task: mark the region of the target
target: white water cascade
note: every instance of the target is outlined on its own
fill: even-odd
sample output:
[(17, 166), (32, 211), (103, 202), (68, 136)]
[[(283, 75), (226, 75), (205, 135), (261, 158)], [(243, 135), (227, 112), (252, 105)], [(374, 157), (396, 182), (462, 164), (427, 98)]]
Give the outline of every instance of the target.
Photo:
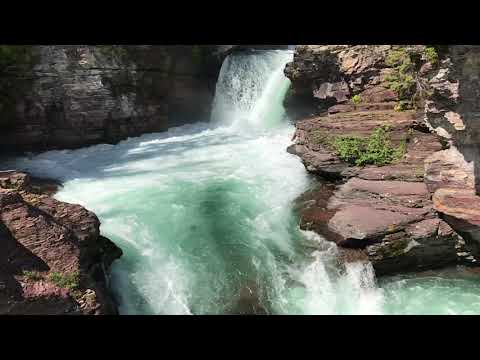
[[(229, 313), (306, 314), (378, 314), (383, 312), (398, 313), (412, 301), (405, 279), (387, 284), (387, 293), (376, 285), (372, 266), (355, 263), (342, 268), (336, 263), (337, 248), (314, 233), (300, 231), (292, 206), (294, 200), (309, 187), (311, 180), (298, 158), (286, 152), (294, 129), (286, 117), (282, 102), (290, 83), (283, 75), (284, 66), (293, 56), (292, 51), (259, 51), (246, 54), (232, 54), (225, 60), (218, 81), (211, 123), (198, 123), (126, 140), (116, 145), (99, 145), (72, 151), (52, 151), (33, 156), (16, 159), (6, 166), (21, 168), (40, 176), (54, 177), (63, 180), (64, 186), (56, 196), (60, 200), (81, 204), (96, 213), (102, 222), (101, 233), (118, 243), (125, 255), (112, 266), (112, 285), (123, 314), (222, 314)], [(418, 293), (426, 293), (413, 285)], [(414, 299), (421, 302), (421, 294)]]

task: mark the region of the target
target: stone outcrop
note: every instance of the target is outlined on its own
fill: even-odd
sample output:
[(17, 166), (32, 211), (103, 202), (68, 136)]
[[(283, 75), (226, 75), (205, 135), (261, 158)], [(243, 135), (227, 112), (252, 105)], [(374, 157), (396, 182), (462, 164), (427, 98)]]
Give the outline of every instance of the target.
[(434, 209), (441, 213), (444, 220), (450, 224), (465, 240), (465, 248), (477, 257), (480, 255), (480, 199), (475, 193), (473, 189), (463, 188), (440, 188), (435, 191), (433, 197)]
[[(475, 217), (464, 219), (468, 213), (476, 207), (461, 207), (461, 201), (457, 203), (440, 190), (445, 187), (456, 189), (457, 195), (461, 188), (471, 188), (475, 182), (471, 164), (446, 139), (431, 131), (432, 125), (426, 121), (422, 106), (432, 110), (433, 104), (427, 102), (428, 84), (441, 66), (426, 55), (426, 46), (379, 46), (307, 45), (298, 47), (293, 62), (286, 66), (285, 74), (292, 80), (292, 91), (285, 103), (296, 120), (296, 131), (293, 144), (287, 150), (299, 156), (309, 172), (320, 176), (322, 183), (299, 198), (297, 206), (301, 228), (315, 231), (349, 251), (349, 258), (355, 259), (362, 258), (371, 261), (378, 275), (437, 268), (463, 261), (476, 262), (469, 252), (476, 252), (463, 238), (468, 234), (475, 238), (471, 225), (475, 223)], [(388, 145), (399, 150), (403, 145), (403, 150), (398, 157), (382, 165), (372, 163), (359, 165), (342, 157), (333, 141), (340, 138), (369, 139), (376, 130), (388, 126)], [(399, 80), (398, 69), (388, 57), (407, 54), (410, 72)], [(410, 106), (417, 104), (421, 108), (409, 110), (401, 107), (408, 84)], [(461, 128), (458, 116), (450, 114), (450, 123), (455, 123), (452, 127)], [(452, 214), (463, 221), (462, 226), (455, 224), (451, 219)], [(396, 71), (397, 79), (392, 83)]]
[(48, 196), (56, 186), (50, 182), (32, 179), (26, 174), (10, 171), (0, 173), (0, 314), (117, 314), (116, 305), (109, 291), (108, 271), (111, 263), (122, 255), (122, 251), (106, 238), (100, 235), (98, 218), (81, 206), (60, 202)]
[(398, 93), (390, 89), (387, 79), (392, 73), (392, 68), (385, 63), (390, 51), (401, 48), (407, 50), (412, 57), (422, 58), (425, 46), (413, 46), (403, 47), (392, 45), (299, 45), (296, 49), (294, 61), (288, 64), (285, 70), (286, 76), (290, 78), (292, 85), (286, 104), (290, 115), (295, 119), (322, 114), (335, 104), (347, 104), (353, 95), (358, 95), (371, 107), (380, 104), (383, 108), (387, 107), (399, 99)]
[(102, 142), (113, 143), (128, 137), (150, 132), (163, 131), (171, 127), (195, 121), (208, 120), (217, 77), (225, 54), (213, 46), (55, 46), (29, 46), (29, 65), (14, 64), (11, 68), (3, 69), (1, 81), (11, 84), (9, 91), (14, 98), (9, 100), (14, 103), (14, 111), (8, 112), (0, 106), (0, 146), (4, 151), (43, 150), (57, 148), (74, 148)]
[(435, 208), (450, 225), (465, 238), (466, 246), (476, 257), (480, 257), (480, 229), (478, 221), (480, 204), (480, 175), (479, 123), (480, 105), (479, 99), (480, 91), (479, 68), (480, 46), (456, 46), (446, 46), (443, 50), (443, 56), (438, 67), (429, 72), (428, 83), (431, 94), (425, 103), (425, 123), (449, 144), (450, 149), (433, 155), (427, 161), (427, 183), (434, 193), (433, 199)]
[[(430, 72), (429, 83), (431, 95), (425, 104), (425, 120), (430, 127), (451, 144), (456, 146), (467, 162), (473, 162), (476, 174), (478, 172), (479, 161), (478, 160), (480, 151), (478, 147), (480, 140), (479, 133), (480, 127), (479, 123), (480, 105), (478, 99), (480, 92), (480, 81), (478, 76), (480, 69), (480, 46), (448, 46), (438, 69)], [(479, 192), (480, 177), (476, 176), (476, 192)]]

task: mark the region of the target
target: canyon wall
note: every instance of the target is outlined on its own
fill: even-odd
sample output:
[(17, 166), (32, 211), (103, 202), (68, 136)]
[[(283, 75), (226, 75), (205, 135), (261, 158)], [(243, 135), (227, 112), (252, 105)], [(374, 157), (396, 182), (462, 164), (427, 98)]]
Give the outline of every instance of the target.
[(75, 148), (100, 143), (115, 143), (128, 137), (154, 132), (160, 132), (176, 126), (199, 121), (208, 121), (218, 75), (224, 58), (234, 51), (280, 48), (287, 47), (280, 45), (102, 45), (91, 46), (69, 45), (35, 46), (2, 46), (0, 48), (0, 148), (3, 152), (38, 151), (52, 149)]
[(478, 156), (479, 144), (477, 120), (479, 107), (479, 46), (371, 45), (303, 45), (297, 47), (293, 63), (286, 65), (285, 74), (292, 80), (292, 87), (285, 104), (296, 125), (295, 142), (287, 151), (300, 156), (308, 171), (321, 178), (321, 185), (303, 195), (298, 204), (301, 226), (315, 231), (344, 248), (352, 259), (364, 258), (371, 261), (378, 275), (437, 268), (458, 263), (475, 265), (480, 254), (480, 208), (475, 186), (478, 192)]
[[(7, 93), (2, 96), (2, 108), (0, 112), (0, 144), (3, 150), (19, 151), (28, 150), (36, 151), (60, 148), (74, 148), (102, 142), (115, 143), (124, 138), (150, 132), (163, 131), (171, 127), (209, 119), (210, 106), (214, 95), (216, 81), (225, 53), (219, 46), (192, 45), (188, 46), (163, 46), (157, 45), (135, 46), (65, 46), (56, 45), (52, 46), (26, 46), (29, 57), (16, 57), (14, 63), (3, 68), (0, 86)], [(5, 106), (9, 102), (10, 110)]]

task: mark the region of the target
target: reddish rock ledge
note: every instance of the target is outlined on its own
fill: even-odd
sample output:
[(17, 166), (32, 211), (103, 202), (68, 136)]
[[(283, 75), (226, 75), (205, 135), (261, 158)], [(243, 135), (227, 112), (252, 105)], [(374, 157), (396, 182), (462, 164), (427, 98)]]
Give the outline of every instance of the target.
[(117, 309), (108, 287), (108, 270), (113, 261), (122, 255), (122, 251), (109, 240), (101, 236), (99, 230), (100, 223), (95, 214), (78, 205), (63, 203), (48, 196), (55, 190), (55, 183), (33, 179), (26, 174), (13, 171), (1, 171), (0, 176), (0, 314), (27, 314), (31, 315), (68, 314), (118, 314)]
[[(455, 264), (471, 255), (462, 236), (480, 237), (480, 232), (473, 232), (471, 209), (461, 208), (458, 193), (450, 199), (440, 188), (474, 186), (473, 167), (460, 161), (464, 158), (453, 147), (444, 151), (449, 144), (436, 133), (431, 131), (421, 110), (398, 110), (400, 95), (391, 89), (389, 77), (393, 70), (386, 59), (392, 51), (399, 51), (397, 46), (304, 45), (297, 48), (294, 61), (287, 66), (285, 73), (292, 81), (292, 92), (285, 105), (297, 116), (294, 144), (287, 148), (289, 152), (299, 156), (308, 171), (318, 176), (321, 184), (302, 195), (296, 202), (301, 228), (314, 231), (340, 246), (341, 258), (347, 261), (371, 261), (377, 275), (383, 275), (439, 268)], [(332, 140), (339, 136), (369, 137), (375, 130), (388, 125), (390, 144), (397, 148), (404, 144), (403, 156), (383, 166), (370, 165), (356, 166), (342, 160), (332, 145)], [(435, 68), (425, 59), (423, 46), (406, 46), (402, 49), (417, 58), (422, 76)], [(301, 116), (297, 106), (304, 106), (306, 99), (310, 99), (310, 117)], [(465, 203), (480, 208), (472, 204), (473, 198), (465, 199)], [(457, 223), (463, 217), (462, 224)], [(465, 219), (467, 211), (469, 219)]]

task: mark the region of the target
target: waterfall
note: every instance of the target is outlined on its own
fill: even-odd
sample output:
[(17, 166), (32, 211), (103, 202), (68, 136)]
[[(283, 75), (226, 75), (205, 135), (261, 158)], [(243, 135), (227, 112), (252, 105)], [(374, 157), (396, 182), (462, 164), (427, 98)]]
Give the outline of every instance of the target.
[(222, 66), (217, 84), (212, 113), (212, 122), (217, 125), (232, 126), (235, 130), (262, 129), (270, 127), (282, 120), (285, 115), (285, 111), (283, 107), (283, 99), (290, 85), (290, 80), (283, 75), (285, 64), (293, 59), (293, 51), (258, 51), (253, 54), (234, 54), (227, 57)]
[[(58, 200), (80, 204), (95, 212), (101, 220), (101, 232), (122, 248), (124, 256), (113, 264), (111, 284), (119, 302), (121, 314), (225, 314), (238, 313), (259, 314), (360, 314), (399, 313), (412, 308), (425, 312), (436, 302), (435, 312), (468, 312), (479, 303), (480, 284), (476, 288), (469, 282), (442, 284), (436, 279), (419, 282), (395, 278), (383, 288), (378, 288), (371, 264), (355, 263), (339, 266), (337, 262), (338, 248), (315, 233), (300, 231), (292, 206), (294, 200), (310, 187), (311, 180), (299, 159), (286, 151), (295, 128), (287, 121), (282, 103), (290, 81), (283, 76), (284, 65), (293, 58), (292, 51), (278, 51), (258, 51), (247, 54), (231, 54), (223, 64), (217, 85), (211, 122), (183, 126), (158, 134), (149, 134), (123, 141), (116, 145), (99, 145), (71, 151), (51, 151), (33, 156), (14, 159), (8, 166), (29, 171), (35, 175), (54, 177), (64, 181), (64, 187), (55, 195)], [(460, 310), (451, 305), (464, 304)], [(452, 301), (440, 303), (446, 297)]]

